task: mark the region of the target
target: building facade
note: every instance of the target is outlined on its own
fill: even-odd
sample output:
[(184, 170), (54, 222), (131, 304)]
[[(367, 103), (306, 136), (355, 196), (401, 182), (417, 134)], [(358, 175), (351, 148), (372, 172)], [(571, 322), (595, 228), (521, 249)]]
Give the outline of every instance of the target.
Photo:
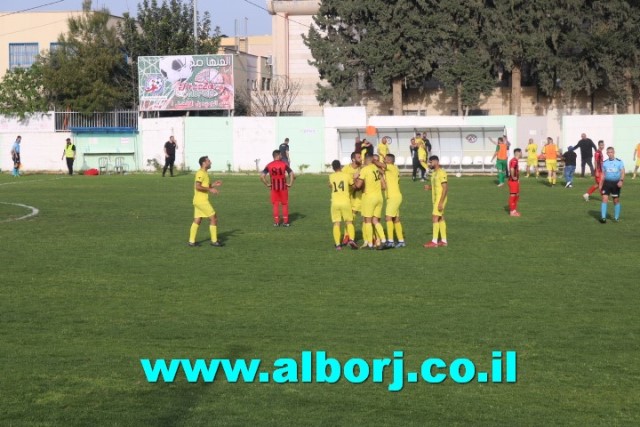
[[(70, 18), (77, 18), (83, 15), (83, 11), (52, 11), (48, 12), (31, 12), (7, 14), (0, 19), (2, 29), (0, 33), (0, 80), (7, 71), (16, 68), (28, 68), (34, 63), (39, 54), (56, 48), (60, 35), (68, 32), (68, 22)], [(114, 25), (123, 18), (111, 15), (110, 25)]]

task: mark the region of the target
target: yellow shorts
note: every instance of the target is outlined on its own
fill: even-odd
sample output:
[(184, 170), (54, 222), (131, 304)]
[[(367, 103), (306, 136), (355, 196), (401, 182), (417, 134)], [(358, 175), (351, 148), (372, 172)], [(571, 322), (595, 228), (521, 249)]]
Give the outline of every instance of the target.
[(449, 197), (445, 197), (445, 198), (442, 211), (438, 210), (438, 204), (440, 199), (440, 195), (436, 194), (435, 200), (437, 201), (433, 202), (433, 206), (432, 215), (435, 216), (443, 216), (444, 214), (444, 210), (446, 209), (446, 205)]
[(361, 215), (366, 218), (370, 218), (374, 217), (381, 218), (382, 209), (383, 201), (382, 195), (368, 195), (370, 196), (363, 195), (362, 204), (362, 208)]
[(343, 220), (349, 222), (353, 222), (353, 213), (352, 208), (350, 202), (340, 202), (336, 203), (332, 202), (330, 212), (331, 210), (331, 216), (332, 222), (340, 222)]
[(204, 203), (202, 203), (194, 204), (194, 218), (208, 218), (214, 215), (215, 215), (215, 211), (211, 204), (208, 202)]
[(400, 213), (399, 214), (399, 209), (402, 202), (402, 195), (401, 195), (390, 198), (387, 198), (386, 202), (386, 206), (385, 215), (392, 217), (399, 217)]
[(635, 164), (636, 167), (640, 167), (640, 156), (638, 157), (637, 158)]
[(545, 162), (547, 171), (557, 171), (558, 167), (557, 166), (557, 160), (546, 160)]
[(362, 202), (362, 198), (360, 197), (352, 197), (350, 200), (351, 204), (351, 208), (353, 212), (360, 212), (361, 210)]
[(537, 166), (538, 164), (538, 158), (536, 157), (528, 157), (527, 160), (527, 166)]

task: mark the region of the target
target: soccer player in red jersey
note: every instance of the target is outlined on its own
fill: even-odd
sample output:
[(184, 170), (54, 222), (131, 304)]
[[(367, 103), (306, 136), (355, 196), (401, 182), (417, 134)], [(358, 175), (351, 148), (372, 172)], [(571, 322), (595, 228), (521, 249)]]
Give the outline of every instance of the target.
[[(280, 226), (279, 215), (279, 205), (282, 205), (283, 226), (288, 227), (289, 223), (288, 190), (294, 182), (295, 176), (291, 168), (285, 162), (281, 160), (281, 154), (279, 150), (274, 150), (272, 154), (274, 160), (266, 165), (260, 176), (262, 183), (271, 189), (271, 202), (273, 207), (274, 227)], [(268, 182), (266, 178), (268, 174), (270, 178)]]
[(604, 141), (600, 140), (598, 143), (598, 149), (595, 153), (594, 157), (595, 169), (594, 177), (595, 181), (595, 184), (591, 186), (583, 196), (584, 200), (588, 201), (591, 194), (595, 191), (599, 189), (599, 183), (602, 178), (603, 172), (604, 152), (603, 154), (604, 146)]
[(519, 192), (520, 188), (519, 177), (519, 160), (522, 156), (521, 149), (517, 148), (514, 151), (514, 156), (509, 162), (509, 173), (508, 184), (510, 196), (509, 197), (509, 206), (510, 216), (520, 217), (520, 214), (517, 210), (517, 206), (519, 199)]

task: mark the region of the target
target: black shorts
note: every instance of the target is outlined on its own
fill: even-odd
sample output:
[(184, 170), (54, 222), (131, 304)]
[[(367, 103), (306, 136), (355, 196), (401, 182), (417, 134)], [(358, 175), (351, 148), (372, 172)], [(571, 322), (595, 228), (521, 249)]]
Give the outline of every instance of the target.
[(616, 198), (620, 196), (621, 190), (622, 189), (617, 186), (618, 181), (608, 181), (606, 180), (603, 182), (601, 194), (604, 195), (610, 196)]

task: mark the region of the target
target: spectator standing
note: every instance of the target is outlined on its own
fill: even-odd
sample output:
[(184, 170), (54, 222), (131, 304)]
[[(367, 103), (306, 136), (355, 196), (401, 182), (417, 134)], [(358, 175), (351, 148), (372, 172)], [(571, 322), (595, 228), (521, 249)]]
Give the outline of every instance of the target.
[(69, 175), (73, 175), (73, 166), (76, 155), (76, 147), (72, 142), (70, 138), (67, 138), (65, 147), (63, 151), (61, 160), (66, 158), (66, 161)]
[(165, 164), (163, 168), (162, 176), (164, 177), (168, 168), (169, 168), (171, 177), (174, 177), (173, 169), (174, 165), (177, 146), (174, 136), (170, 136), (169, 140), (164, 144)]
[(597, 148), (593, 141), (584, 133), (582, 133), (581, 138), (578, 142), (574, 147), (574, 149), (580, 149), (581, 159), (581, 177), (584, 178), (585, 174), (585, 165), (589, 166), (591, 175), (594, 176), (594, 169), (592, 161), (594, 152), (597, 151)]

